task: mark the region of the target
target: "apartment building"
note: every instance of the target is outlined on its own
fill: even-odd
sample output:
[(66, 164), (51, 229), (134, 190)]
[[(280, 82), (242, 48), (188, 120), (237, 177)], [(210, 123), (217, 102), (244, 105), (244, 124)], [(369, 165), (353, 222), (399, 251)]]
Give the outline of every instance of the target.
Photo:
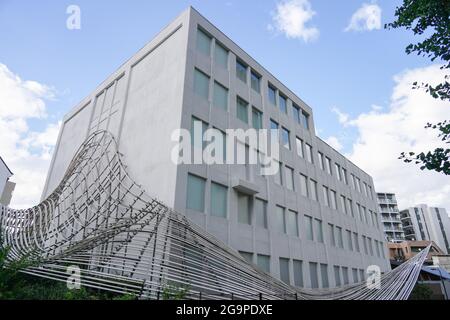
[(422, 241), (420, 240), (434, 241), (442, 250), (448, 254), (450, 254), (450, 219), (445, 209), (443, 208), (430, 207), (425, 204), (421, 204), (401, 211), (400, 214), (406, 240), (415, 240)]
[(396, 243), (404, 241), (405, 237), (399, 211), (395, 194), (391, 193), (377, 193), (378, 209), (380, 214), (386, 241)]
[[(77, 148), (93, 132), (101, 129), (110, 131), (116, 138), (130, 175), (146, 189), (148, 193), (178, 211), (240, 253), (245, 258), (263, 270), (292, 285), (313, 288), (324, 288), (338, 286), (363, 280), (367, 266), (378, 265), (384, 272), (390, 268), (372, 177), (359, 168), (315, 135), (313, 111), (307, 104), (193, 8), (188, 8), (128, 61), (124, 64), (65, 116), (56, 147), (42, 197), (49, 195), (57, 186)], [(203, 132), (209, 128), (219, 129), (227, 139), (226, 129), (279, 129), (280, 149), (279, 169), (276, 175), (262, 176), (257, 165), (213, 164), (175, 164), (170, 157), (175, 143), (171, 138), (176, 129), (192, 130), (199, 121)], [(192, 150), (205, 148), (205, 143), (192, 142)]]

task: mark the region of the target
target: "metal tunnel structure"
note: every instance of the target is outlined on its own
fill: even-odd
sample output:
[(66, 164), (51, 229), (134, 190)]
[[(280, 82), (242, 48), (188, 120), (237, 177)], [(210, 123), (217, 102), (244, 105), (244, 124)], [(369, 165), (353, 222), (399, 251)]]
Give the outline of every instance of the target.
[(49, 197), (37, 206), (22, 211), (0, 206), (0, 246), (9, 247), (9, 261), (27, 257), (39, 262), (22, 271), (29, 274), (54, 280), (67, 281), (67, 266), (77, 265), (81, 272), (81, 285), (118, 293), (129, 293), (145, 299), (162, 299), (165, 292), (182, 288), (185, 292), (184, 299), (331, 299), (400, 300), (408, 298), (416, 282), (423, 263), (428, 253), (428, 248), (397, 268), (381, 276), (380, 288), (370, 288), (363, 282), (332, 289), (304, 289), (291, 286), (280, 281), (243, 259), (239, 253), (156, 199), (152, 198), (128, 175), (114, 137), (106, 131), (98, 131), (90, 136), (78, 150), (59, 185)]

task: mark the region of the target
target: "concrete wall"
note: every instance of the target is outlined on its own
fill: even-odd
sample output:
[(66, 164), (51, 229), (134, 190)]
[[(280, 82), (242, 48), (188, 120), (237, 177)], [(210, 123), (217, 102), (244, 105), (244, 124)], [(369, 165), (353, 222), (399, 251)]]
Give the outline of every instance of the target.
[(0, 196), (2, 195), (3, 191), (8, 180), (11, 176), (11, 173), (1, 158), (0, 160)]

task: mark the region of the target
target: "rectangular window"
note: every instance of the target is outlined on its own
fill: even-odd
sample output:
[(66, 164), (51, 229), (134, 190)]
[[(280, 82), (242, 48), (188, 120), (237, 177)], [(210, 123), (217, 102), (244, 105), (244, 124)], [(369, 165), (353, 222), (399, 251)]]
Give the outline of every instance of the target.
[(262, 116), (263, 116), (262, 112), (261, 112), (255, 108), (252, 108), (252, 120), (253, 128), (258, 130), (261, 129), (262, 129)]
[(244, 63), (241, 61), (237, 60), (236, 63), (236, 77), (245, 83), (247, 83), (247, 70), (248, 66)]
[(325, 167), (328, 174), (332, 175), (331, 163), (331, 159), (327, 157), (325, 157)]
[(340, 271), (340, 267), (338, 266), (334, 266), (334, 270), (335, 280), (336, 287), (340, 287), (342, 285), (341, 280)]
[(361, 206), (362, 210), (362, 217), (361, 221), (365, 220), (363, 221), (366, 223), (368, 223), (367, 218), (367, 212), (365, 207), (363, 206)]
[(238, 96), (236, 102), (237, 106), (237, 109), (236, 114), (237, 118), (246, 123), (248, 123), (248, 104), (246, 101), (239, 97)]
[(376, 254), (379, 258), (380, 256), (380, 250), (379, 252), (380, 246), (379, 248), (378, 241), (376, 240), (374, 240), (374, 245), (376, 250), (375, 250), (376, 252)]
[(197, 176), (188, 173), (187, 186), (187, 198), (186, 207), (195, 211), (204, 212), (205, 192), (205, 186), (206, 180)]
[(340, 165), (336, 163), (335, 164), (335, 169), (337, 178), (340, 182), (342, 180), (341, 173)]
[(277, 122), (271, 119), (270, 122), (270, 129), (274, 130), (278, 130), (278, 126), (279, 127)]
[(338, 247), (343, 249), (344, 248), (343, 243), (343, 239), (342, 228), (340, 227), (336, 227), (337, 237), (337, 241)]
[(359, 178), (356, 178), (356, 183), (357, 191), (361, 193), (361, 182)]
[(279, 185), (283, 185), (282, 170), (282, 165), (281, 163), (276, 161), (278, 168), (277, 172), (278, 173), (274, 174), (274, 182)]
[(290, 284), (289, 267), (289, 259), (285, 258), (279, 258), (280, 268), (280, 277), (281, 281), (286, 282), (284, 283)]
[(369, 237), (367, 237), (367, 239), (370, 255), (372, 256), (374, 255), (373, 248), (372, 239)]
[(305, 175), (301, 174), (300, 175), (300, 192), (302, 196), (307, 197), (308, 197), (308, 190), (307, 177)]
[(297, 212), (290, 210), (288, 210), (287, 215), (287, 234), (295, 237), (299, 237), (298, 222), (297, 218), (298, 216)]
[(324, 170), (324, 163), (323, 154), (320, 152), (318, 152), (318, 157), (319, 165), (321, 170)]
[(251, 71), (251, 88), (255, 91), (259, 93), (260, 93), (260, 88), (261, 76), (256, 73), (257, 72)]
[(312, 150), (312, 146), (306, 143), (305, 144), (306, 158), (308, 162), (313, 163)]
[(321, 273), (322, 283), (322, 288), (327, 288), (329, 287), (328, 272), (328, 265), (326, 264), (320, 264)]
[(301, 112), (299, 107), (293, 103), (293, 109), (292, 107), (294, 119), (298, 124), (301, 124), (301, 120), (300, 113)]
[(382, 258), (385, 258), (384, 244), (381, 240), (379, 243), (380, 247), (380, 250)]
[(331, 246), (336, 246), (335, 235), (334, 229), (334, 225), (332, 224), (328, 224), (329, 230), (329, 242)]
[(347, 245), (349, 250), (352, 251), (353, 251), (353, 247), (352, 232), (350, 230), (346, 230), (347, 240)]
[(330, 189), (330, 196), (331, 204), (331, 208), (337, 210), (337, 204), (336, 193), (335, 191)]
[(290, 132), (286, 128), (282, 127), (282, 133), (281, 137), (282, 141), (281, 141), (283, 146), (289, 150), (290, 150), (291, 146), (290, 145)]
[(357, 212), (359, 216), (359, 218), (362, 222), (363, 220), (363, 215), (361, 207), (362, 206), (358, 203), (356, 203), (357, 208)]
[(347, 204), (348, 210), (351, 216), (354, 217), (354, 213), (352, 200), (348, 198), (347, 199)]
[(250, 225), (251, 224), (250, 203), (250, 199), (248, 195), (246, 195), (238, 193), (238, 222), (244, 224)]
[(255, 199), (254, 206), (255, 220), (256, 226), (261, 227), (267, 229), (268, 225), (267, 218), (267, 202), (263, 200), (259, 199)]
[(348, 183), (347, 170), (343, 168), (342, 169), (342, 176), (344, 183), (348, 185)]
[(228, 188), (220, 184), (219, 184), (212, 182), (211, 185), (211, 215), (212, 215), (225, 218), (227, 217), (227, 198)]
[(311, 179), (310, 180), (310, 187), (309, 192), (310, 190), (310, 196), (311, 200), (318, 201), (317, 192), (317, 182)]
[(364, 281), (365, 279), (365, 273), (363, 269), (361, 269), (359, 270), (360, 276), (360, 281)]
[(359, 282), (358, 277), (358, 270), (356, 268), (352, 268), (353, 282), (353, 283), (357, 283)]
[(294, 274), (294, 285), (298, 287), (303, 287), (303, 262), (300, 260), (295, 260), (294, 258), (293, 262)]
[(318, 276), (317, 263), (311, 262), (309, 264), (310, 274), (311, 288), (318, 288), (319, 286), (318, 280)]
[(368, 248), (366, 238), (367, 237), (363, 235), (362, 238), (364, 248), (364, 252), (367, 256), (368, 254)]
[(286, 233), (285, 213), (285, 209), (283, 208), (284, 207), (276, 206), (276, 231), (278, 231), (280, 233)]
[(228, 50), (226, 49), (216, 41), (215, 48), (215, 64), (225, 69), (228, 69)]
[(228, 89), (223, 86), (222, 85), (215, 81), (214, 84), (214, 106), (215, 106), (226, 111), (228, 110)]
[(343, 281), (344, 285), (348, 285), (349, 283), (348, 268), (346, 267), (342, 267), (343, 279)]
[(346, 199), (345, 196), (341, 195), (340, 198), (341, 202), (341, 206), (343, 213), (348, 214), (347, 209), (346, 203)]
[(324, 204), (329, 207), (330, 205), (329, 193), (329, 189), (325, 186), (322, 187), (323, 192)]
[(354, 243), (354, 247), (356, 251), (356, 252), (360, 252), (360, 248), (359, 243), (358, 235), (357, 233), (353, 233)]
[(303, 140), (297, 137), (296, 138), (296, 147), (297, 153), (300, 157), (304, 158), (303, 145)]
[(276, 104), (276, 89), (272, 86), (269, 84), (268, 89), (268, 96), (269, 102), (275, 106)]
[(309, 116), (306, 112), (302, 111), (301, 116), (301, 120), (302, 124), (305, 129), (309, 130)]
[(318, 219), (315, 219), (316, 227), (316, 232), (315, 230), (316, 238), (317, 242), (323, 243), (323, 236), (322, 221)]
[(195, 68), (194, 73), (194, 92), (199, 96), (207, 100), (208, 100), (209, 96), (209, 76)]
[(250, 263), (253, 263), (253, 253), (241, 251), (239, 251), (239, 253), (244, 259), (245, 260)]
[(197, 37), (196, 46), (198, 51), (208, 56), (210, 56), (210, 54), (211, 42), (212, 38), (204, 32), (202, 30), (198, 29), (197, 32)]
[[(194, 148), (196, 148), (204, 150), (206, 147), (206, 141), (203, 140), (203, 136), (206, 131), (208, 128), (208, 124), (205, 122), (195, 117), (191, 117), (191, 132), (190, 130), (191, 137), (191, 143)], [(200, 129), (196, 136), (195, 131), (197, 126)]]
[(267, 273), (270, 273), (270, 256), (261, 254), (257, 254), (257, 266), (263, 271)]
[(309, 240), (313, 241), (314, 237), (313, 236), (313, 221), (312, 217), (308, 216), (305, 215), (305, 227), (306, 239)]
[(291, 168), (286, 166), (285, 168), (286, 174), (286, 188), (289, 190), (295, 190), (294, 179), (294, 169)]
[(287, 113), (287, 98), (284, 96), (280, 94), (279, 97), (279, 103), (280, 109), (283, 113)]

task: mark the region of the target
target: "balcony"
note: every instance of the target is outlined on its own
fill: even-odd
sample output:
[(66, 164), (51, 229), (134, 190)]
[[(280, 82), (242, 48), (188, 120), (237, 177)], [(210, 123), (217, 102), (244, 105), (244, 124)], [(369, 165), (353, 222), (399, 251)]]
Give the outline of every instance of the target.
[(232, 179), (232, 187), (237, 191), (244, 194), (252, 196), (256, 194), (260, 191), (258, 186), (255, 184), (248, 181), (244, 180), (235, 177), (233, 178)]

